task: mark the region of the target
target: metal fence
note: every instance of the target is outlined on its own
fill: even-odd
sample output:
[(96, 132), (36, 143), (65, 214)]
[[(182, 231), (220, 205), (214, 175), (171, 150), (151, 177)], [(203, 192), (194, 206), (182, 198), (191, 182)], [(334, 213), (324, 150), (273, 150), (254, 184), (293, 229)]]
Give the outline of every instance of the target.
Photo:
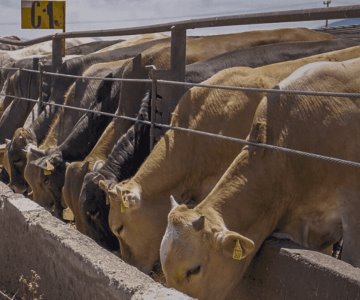
[[(156, 90), (159, 83), (171, 86), (171, 97), (164, 95), (167, 100), (168, 111), (166, 112), (169, 116), (174, 105), (170, 99), (179, 99), (184, 90), (184, 86), (195, 86), (209, 88), (224, 89), (253, 92), (310, 95), (355, 98), (360, 98), (360, 94), (299, 91), (283, 91), (276, 89), (264, 89), (244, 87), (233, 87), (218, 85), (199, 84), (185, 83), (186, 38), (188, 29), (223, 26), (289, 22), (310, 21), (315, 20), (353, 18), (360, 17), (360, 5), (352, 5), (314, 9), (296, 10), (231, 16), (199, 19), (139, 27), (120, 29), (75, 32), (59, 33), (27, 41), (19, 41), (0, 39), (0, 42), (16, 45), (26, 46), (41, 42), (52, 40), (52, 72), (46, 72), (40, 63), (38, 70), (34, 70), (15, 68), (5, 68), (14, 71), (37, 72), (40, 78), (39, 99), (31, 99), (24, 97), (17, 97), (1, 93), (0, 95), (38, 103), (39, 113), (44, 105), (49, 105), (87, 112), (92, 112), (86, 109), (59, 104), (42, 102), (42, 76), (53, 76), (77, 78), (92, 80), (100, 80), (138, 82), (147, 82), (152, 84), (151, 107), (151, 121), (141, 121), (134, 118), (96, 111), (95, 113), (143, 123), (150, 126), (151, 149), (154, 143), (155, 128), (159, 128), (190, 132), (190, 133), (238, 142), (243, 144), (315, 158), (355, 167), (360, 167), (360, 162), (353, 162), (306, 152), (265, 144), (255, 143), (242, 139), (184, 128), (174, 127), (167, 124), (156, 122), (155, 113)], [(107, 37), (162, 32), (171, 31), (171, 57), (169, 70), (157, 70), (153, 69), (149, 71), (151, 79), (104, 78), (77, 76), (57, 73), (62, 62), (63, 50), (62, 40), (68, 38), (91, 37)], [(167, 80), (163, 78), (170, 78), (173, 80)]]
[[(34, 99), (16, 96), (0, 93), (0, 96), (12, 98), (37, 103), (39, 109), (45, 106), (51, 106), (76, 110), (78, 111), (94, 113), (140, 123), (150, 126), (151, 143), (150, 148), (152, 149), (154, 141), (154, 134), (152, 130), (157, 127), (158, 128), (168, 129), (185, 132), (192, 134), (230, 141), (242, 144), (270, 150), (283, 152), (309, 158), (318, 159), (334, 163), (351, 167), (360, 168), (360, 162), (351, 161), (297, 150), (268, 144), (253, 142), (243, 139), (186, 128), (173, 126), (166, 124), (155, 122), (155, 118), (154, 101), (156, 101), (156, 93), (152, 93), (151, 98), (151, 116), (150, 121), (139, 120), (133, 117), (98, 111), (67, 105), (48, 102), (42, 102), (41, 97)], [(64, 77), (78, 79), (95, 80), (112, 81), (135, 82), (141, 82), (152, 83), (152, 89), (156, 88), (158, 83), (173, 85), (196, 87), (201, 87), (215, 89), (221, 89), (246, 92), (257, 92), (279, 94), (290, 94), (311, 96), (334, 97), (339, 97), (355, 99), (360, 99), (360, 93), (345, 93), (323, 92), (296, 90), (286, 90), (246, 87), (239, 87), (220, 85), (211, 85), (202, 83), (198, 84), (167, 80), (145, 79), (106, 78), (100, 77), (92, 77), (72, 75), (35, 70), (18, 68), (12, 68), (0, 67), (0, 69), (15, 71), (29, 72), (41, 74), (41, 76), (49, 76)], [(40, 86), (43, 84), (40, 80)]]

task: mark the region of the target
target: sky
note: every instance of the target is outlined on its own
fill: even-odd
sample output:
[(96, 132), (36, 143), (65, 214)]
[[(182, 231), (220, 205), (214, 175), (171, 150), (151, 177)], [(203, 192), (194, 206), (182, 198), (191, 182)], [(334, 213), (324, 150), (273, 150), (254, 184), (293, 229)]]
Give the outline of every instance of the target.
[[(68, 31), (74, 31), (106, 29), (135, 27), (152, 24), (158, 24), (189, 19), (263, 12), (325, 7), (322, 0), (246, 0), (141, 0), (67, 0), (66, 6), (67, 18), (66, 26)], [(21, 0), (0, 0), (0, 36), (16, 35), (22, 38), (29, 39), (59, 32), (59, 30), (47, 30), (21, 29), (20, 23), (21, 17)], [(187, 34), (210, 34), (280, 27), (303, 27), (316, 28), (324, 25), (325, 21), (314, 21), (312, 22), (296, 22), (285, 24), (247, 25), (232, 27), (220, 27), (208, 29), (189, 30)], [(331, 0), (330, 7), (360, 4), (360, 0)]]

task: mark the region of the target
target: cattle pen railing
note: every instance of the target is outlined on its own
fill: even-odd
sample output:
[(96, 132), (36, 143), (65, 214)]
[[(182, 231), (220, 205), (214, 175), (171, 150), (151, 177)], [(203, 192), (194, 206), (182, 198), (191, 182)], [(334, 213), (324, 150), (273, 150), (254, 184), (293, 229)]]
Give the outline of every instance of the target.
[[(83, 108), (61, 104), (48, 102), (40, 103), (38, 99), (33, 99), (0, 93), (0, 96), (33, 102), (43, 106), (51, 106), (75, 110), (83, 112), (95, 113), (99, 115), (103, 115), (140, 123), (154, 128), (156, 127), (168, 130), (169, 129), (177, 131), (187, 132), (193, 134), (235, 142), (245, 145), (283, 152), (309, 158), (324, 160), (329, 162), (352, 167), (360, 168), (360, 162), (351, 161), (333, 157), (273, 145), (255, 142), (239, 138), (181, 127), (173, 126), (155, 122), (152, 117), (150, 121), (140, 120), (132, 117)], [(319, 92), (314, 91), (294, 90), (287, 90), (247, 87), (239, 87), (220, 85), (199, 84), (165, 80), (110, 78), (83, 76), (65, 74), (48, 72), (43, 71), (44, 75), (63, 77), (78, 79), (110, 81), (135, 82), (141, 82), (152, 83), (153, 88), (158, 83), (173, 85), (210, 88), (215, 89), (221, 89), (245, 92), (258, 92), (272, 94), (287, 94), (324, 97), (335, 97), (356, 99), (360, 99), (360, 93)], [(8, 68), (0, 67), (0, 69), (3, 69), (36, 73), (40, 73), (40, 71), (27, 69), (15, 68)], [(153, 140), (150, 147), (153, 148)], [(152, 102), (154, 100), (153, 95), (151, 98)], [(150, 107), (155, 107), (155, 104)]]
[[(195, 86), (208, 88), (227, 89), (251, 92), (310, 95), (355, 98), (360, 99), (360, 93), (343, 93), (296, 91), (284, 91), (276, 89), (264, 89), (245, 87), (239, 87), (188, 83), (184, 82), (185, 78), (186, 52), (186, 29), (225, 26), (306, 21), (360, 17), (360, 5), (352, 5), (314, 9), (297, 10), (250, 14), (231, 16), (208, 18), (132, 28), (75, 32), (59, 33), (27, 41), (15, 41), (0, 38), (0, 42), (4, 42), (14, 45), (30, 45), (41, 42), (52, 40), (52, 72), (44, 71), (40, 63), (39, 70), (33, 70), (21, 68), (12, 68), (0, 67), (0, 68), (15, 71), (34, 72), (39, 74), (40, 78), (39, 88), (40, 92), (38, 100), (1, 93), (0, 96), (29, 101), (37, 102), (39, 109), (47, 105), (106, 115), (146, 124), (150, 127), (150, 145), (153, 149), (155, 137), (155, 128), (159, 128), (186, 131), (193, 134), (200, 134), (215, 138), (231, 140), (242, 144), (265, 148), (329, 161), (355, 167), (360, 167), (360, 162), (354, 162), (307, 152), (264, 144), (252, 142), (242, 139), (185, 128), (171, 126), (162, 122), (155, 122), (156, 109), (157, 87), (159, 83), (174, 86), (163, 97), (167, 103), (167, 111), (162, 113), (163, 119), (168, 120), (175, 103), (171, 103), (171, 99), (179, 99), (184, 90), (183, 86)], [(107, 78), (78, 76), (59, 73), (59, 68), (62, 63), (62, 40), (68, 38), (91, 37), (104, 37), (162, 32), (171, 31), (171, 45), (170, 70), (159, 70), (153, 69), (149, 71), (151, 79), (141, 79)], [(42, 102), (42, 76), (53, 76), (79, 78), (91, 80), (145, 82), (152, 84), (150, 121), (138, 120), (129, 116), (124, 116), (55, 103)]]

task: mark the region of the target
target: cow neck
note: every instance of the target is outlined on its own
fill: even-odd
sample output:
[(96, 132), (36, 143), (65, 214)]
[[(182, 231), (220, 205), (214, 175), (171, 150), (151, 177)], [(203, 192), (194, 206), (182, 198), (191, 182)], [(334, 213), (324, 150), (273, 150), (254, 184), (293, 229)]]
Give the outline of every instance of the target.
[[(81, 117), (74, 128), (66, 139), (59, 147), (63, 154), (63, 158), (68, 161), (83, 160), (90, 152), (96, 144), (99, 138), (110, 122), (112, 118), (105, 115), (99, 115), (91, 113), (87, 113)], [(110, 94), (111, 85), (106, 88), (108, 92), (100, 103), (96, 102), (91, 108), (93, 110), (114, 113), (115, 109), (115, 105), (117, 101), (117, 97), (112, 97)]]
[(196, 209), (205, 214), (213, 215), (215, 210), (217, 212), (227, 229), (235, 231), (251, 239), (255, 242), (256, 250), (260, 247), (262, 243), (275, 229), (280, 218), (282, 211), (280, 204), (275, 201), (273, 194), (273, 178), (267, 174), (271, 174), (263, 160), (257, 153), (244, 148), (237, 158), (234, 161), (214, 188), (204, 201), (200, 203)]
[[(169, 130), (165, 135), (156, 145), (149, 156), (144, 162), (134, 177), (131, 179), (141, 186), (143, 194), (148, 196), (150, 198), (155, 198), (150, 195), (158, 195), (160, 192), (162, 195), (164, 190), (169, 191), (176, 187), (186, 173), (188, 168), (187, 163), (187, 155), (188, 153), (186, 145), (180, 143), (175, 146), (174, 141), (174, 136), (181, 133)], [(173, 156), (177, 157), (177, 161), (170, 161), (166, 156)]]
[(149, 145), (149, 126), (142, 124), (137, 124), (140, 126), (134, 125), (129, 129), (127, 133), (120, 138), (114, 147), (107, 161), (104, 166), (106, 169), (111, 169), (116, 176), (118, 181), (124, 180), (133, 176), (142, 163), (150, 152)]
[[(50, 106), (46, 106), (38, 117), (30, 126), (35, 133), (37, 138), (38, 144), (42, 143), (49, 131), (51, 124), (53, 121), (54, 116), (58, 113), (59, 109), (58, 107)], [(64, 95), (66, 91), (75, 80), (71, 78), (61, 78), (61, 80), (52, 80), (52, 93), (48, 101), (49, 102), (53, 102), (59, 104), (63, 104), (64, 100)], [(72, 69), (68, 67), (69, 61), (66, 61), (61, 67), (60, 73), (68, 73), (73, 74), (74, 72), (68, 72)], [(74, 75), (77, 75), (76, 71)]]
[(88, 114), (82, 117), (76, 125), (69, 135), (62, 144), (58, 147), (62, 154), (64, 160), (68, 161), (83, 160), (86, 156), (91, 150), (94, 145), (95, 145), (96, 141), (95, 137), (96, 133), (92, 132), (92, 128), (88, 125), (89, 123), (90, 115)]
[(112, 149), (116, 140), (120, 137), (118, 132), (116, 132), (114, 125), (114, 121), (112, 121), (107, 127), (99, 139), (97, 143), (90, 153), (86, 158), (86, 160), (90, 162), (90, 164), (94, 163), (98, 160), (102, 160), (104, 161), (108, 160), (108, 156)]

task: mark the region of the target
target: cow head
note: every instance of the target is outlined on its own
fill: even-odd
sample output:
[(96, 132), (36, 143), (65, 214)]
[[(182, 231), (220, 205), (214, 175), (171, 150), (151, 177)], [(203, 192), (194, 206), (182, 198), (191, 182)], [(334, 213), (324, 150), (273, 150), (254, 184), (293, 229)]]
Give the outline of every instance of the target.
[(160, 247), (161, 264), (168, 285), (199, 299), (224, 299), (232, 288), (238, 283), (239, 273), (242, 274), (241, 270), (245, 268), (250, 261), (246, 258), (254, 252), (254, 243), (247, 238), (233, 231), (227, 229), (222, 219), (216, 211), (206, 213), (196, 209), (190, 209), (183, 205), (177, 205), (173, 200), (172, 209), (168, 217), (168, 225)]
[(36, 144), (36, 139), (34, 135), (28, 130), (24, 128), (20, 128), (15, 131), (12, 141), (6, 139), (6, 145), (4, 153), (3, 164), (5, 169), (9, 176), (9, 186), (14, 192), (19, 193), (25, 193), (28, 189), (28, 185), (24, 178), (24, 171), (26, 164), (27, 160), (26, 153), (26, 149), (31, 145)]
[(119, 244), (117, 239), (111, 231), (109, 225), (108, 219), (109, 211), (109, 206), (106, 202), (106, 196), (104, 191), (99, 186), (99, 180), (105, 180), (105, 177), (97, 170), (101, 165), (95, 163), (94, 170), (86, 174), (84, 178), (79, 197), (78, 210), (76, 214), (76, 225), (79, 231), (89, 236), (102, 246), (112, 251), (119, 249)]
[[(142, 201), (143, 193), (141, 186), (131, 180), (122, 182), (116, 185), (110, 185), (105, 181), (100, 181), (99, 184), (102, 189), (106, 191), (107, 195), (107, 200), (110, 204), (109, 219), (109, 224), (112, 231), (118, 238), (120, 245), (121, 256), (123, 260), (135, 266), (139, 269), (148, 274), (155, 270), (153, 269), (159, 266), (159, 247), (164, 230), (166, 226), (166, 219), (155, 217), (158, 215), (164, 215), (169, 209), (168, 205), (154, 203), (151, 201)], [(149, 214), (149, 211), (154, 212), (156, 216)]]
[(33, 200), (47, 209), (52, 210), (57, 217), (61, 216), (62, 209), (61, 204), (61, 189), (64, 183), (64, 181), (66, 166), (65, 162), (62, 157), (62, 153), (58, 150), (41, 150), (31, 146), (27, 155), (28, 162), (24, 171), (24, 176), (31, 188), (33, 193)]
[(89, 162), (76, 161), (71, 163), (67, 166), (65, 174), (64, 185), (62, 189), (62, 193), (61, 202), (62, 207), (68, 207), (75, 213), (79, 211), (79, 196), (84, 177), (89, 170)]

